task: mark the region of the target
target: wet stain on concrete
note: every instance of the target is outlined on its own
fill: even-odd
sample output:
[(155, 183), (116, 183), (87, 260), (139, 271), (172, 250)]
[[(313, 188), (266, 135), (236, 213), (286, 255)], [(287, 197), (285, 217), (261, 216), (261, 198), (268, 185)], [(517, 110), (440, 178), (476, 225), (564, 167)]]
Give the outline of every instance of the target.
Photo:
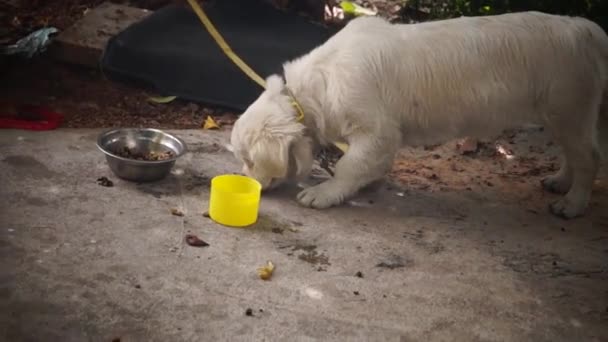
[(43, 207), (48, 205), (49, 203), (45, 200), (40, 198), (34, 197), (26, 197), (26, 203), (29, 205), (39, 207)]
[(42, 179), (55, 177), (59, 175), (59, 174), (51, 170), (44, 164), (33, 157), (25, 155), (13, 155), (5, 157), (2, 161), (6, 163), (18, 171), (21, 175), (30, 177), (36, 179)]

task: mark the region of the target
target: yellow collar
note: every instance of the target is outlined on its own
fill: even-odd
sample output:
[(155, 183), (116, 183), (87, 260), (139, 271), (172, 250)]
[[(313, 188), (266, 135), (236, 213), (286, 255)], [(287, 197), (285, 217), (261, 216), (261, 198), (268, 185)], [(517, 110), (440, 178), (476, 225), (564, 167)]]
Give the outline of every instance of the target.
[(304, 112), (300, 104), (299, 103), (296, 99), (291, 90), (287, 87), (284, 87), (287, 91), (291, 101), (292, 106), (294, 107), (297, 113), (296, 120), (301, 123), (304, 119)]

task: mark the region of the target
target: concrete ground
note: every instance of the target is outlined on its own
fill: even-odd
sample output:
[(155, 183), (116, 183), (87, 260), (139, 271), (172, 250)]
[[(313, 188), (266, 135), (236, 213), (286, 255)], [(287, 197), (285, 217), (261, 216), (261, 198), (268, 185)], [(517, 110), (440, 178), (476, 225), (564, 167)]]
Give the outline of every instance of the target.
[[(99, 130), (61, 130), (49, 132), (3, 131), (0, 137), (0, 331), (2, 341), (417, 341), (608, 341), (608, 192), (603, 179), (597, 182), (589, 215), (568, 222), (547, 214), (546, 204), (558, 197), (541, 192), (537, 181), (545, 171), (506, 175), (489, 181), (472, 176), (471, 165), (497, 173), (505, 164), (456, 156), (451, 147), (438, 147), (435, 151), (405, 150), (396, 165), (405, 165), (415, 159), (442, 172), (418, 179), (423, 169), (394, 171), (402, 182), (363, 193), (343, 207), (320, 211), (301, 208), (293, 200), (297, 189), (288, 188), (264, 195), (259, 223), (247, 229), (226, 228), (201, 215), (207, 206), (209, 177), (241, 169), (223, 146), (228, 132), (174, 131), (189, 144), (190, 153), (178, 161), (171, 176), (157, 183), (139, 185), (119, 180), (112, 174), (94, 143)], [(255, 270), (269, 259), (277, 266), (270, 281), (259, 280)], [(185, 244), (183, 235), (193, 232), (211, 245), (199, 249)], [(104, 175), (113, 180), (114, 187), (102, 187), (95, 181)], [(184, 217), (170, 215), (171, 207), (184, 211)], [(420, 186), (425, 178), (442, 181)], [(542, 132), (532, 138), (544, 140)]]

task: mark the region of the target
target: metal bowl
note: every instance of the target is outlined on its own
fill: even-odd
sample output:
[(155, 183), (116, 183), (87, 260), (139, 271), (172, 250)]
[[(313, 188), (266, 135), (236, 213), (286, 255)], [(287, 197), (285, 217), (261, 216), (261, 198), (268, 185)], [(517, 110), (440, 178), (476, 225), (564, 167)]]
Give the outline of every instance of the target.
[[(139, 128), (133, 128), (129, 129), (115, 129), (103, 132), (98, 138), (97, 143), (97, 147), (105, 154), (108, 165), (114, 174), (118, 177), (129, 181), (140, 182), (150, 182), (159, 180), (165, 177), (169, 174), (177, 159), (186, 153), (187, 148), (185, 142), (176, 136), (169, 134), (157, 129)], [(123, 157), (116, 154), (116, 152), (126, 147), (136, 153), (148, 153), (152, 152), (159, 153), (173, 152), (174, 156), (169, 159), (152, 161), (132, 159)]]

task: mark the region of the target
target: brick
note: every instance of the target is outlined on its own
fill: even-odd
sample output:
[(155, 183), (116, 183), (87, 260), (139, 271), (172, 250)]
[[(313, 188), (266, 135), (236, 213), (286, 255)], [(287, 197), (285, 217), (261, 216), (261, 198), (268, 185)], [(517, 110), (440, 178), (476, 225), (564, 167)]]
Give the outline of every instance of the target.
[(66, 62), (85, 66), (97, 68), (103, 51), (109, 39), (133, 24), (148, 16), (152, 12), (148, 10), (105, 2), (98, 6), (88, 11), (83, 18), (64, 31), (59, 33), (49, 48), (49, 53), (56, 59)]

